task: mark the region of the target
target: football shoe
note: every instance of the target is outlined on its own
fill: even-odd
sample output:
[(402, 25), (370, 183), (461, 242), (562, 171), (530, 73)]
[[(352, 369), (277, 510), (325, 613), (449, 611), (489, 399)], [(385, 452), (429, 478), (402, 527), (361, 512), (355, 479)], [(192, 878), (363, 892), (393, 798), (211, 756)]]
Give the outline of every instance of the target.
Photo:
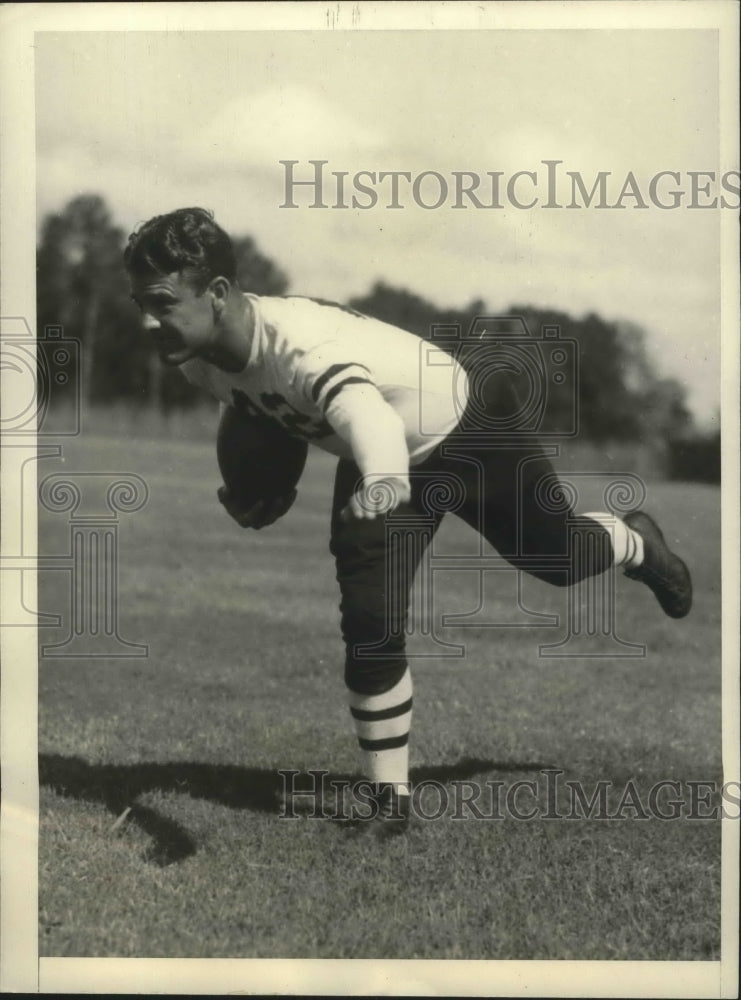
[(644, 583), (652, 590), (664, 612), (672, 618), (683, 618), (689, 613), (692, 603), (692, 585), (690, 573), (685, 563), (674, 553), (670, 550), (659, 527), (650, 516), (641, 511), (635, 511), (626, 515), (623, 520), (627, 526), (642, 537), (644, 545), (644, 558), (642, 564), (635, 568), (625, 570), (625, 575)]

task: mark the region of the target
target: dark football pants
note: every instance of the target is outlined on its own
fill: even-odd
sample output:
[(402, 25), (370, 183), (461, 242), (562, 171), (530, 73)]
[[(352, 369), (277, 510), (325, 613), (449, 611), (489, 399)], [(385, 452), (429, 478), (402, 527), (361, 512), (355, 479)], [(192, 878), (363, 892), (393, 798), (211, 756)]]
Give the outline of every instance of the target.
[[(422, 464), (411, 468), (412, 499), (385, 518), (342, 521), (340, 515), (360, 479), (360, 471), (353, 461), (339, 460), (333, 503), (330, 549), (335, 558), (341, 594), (341, 627), (346, 650), (345, 682), (352, 691), (369, 694), (382, 693), (397, 684), (406, 669), (405, 630), (411, 588), (422, 554), (444, 516), (444, 510), (434, 508), (436, 499), (452, 482), (462, 503), (454, 512), (483, 536), (513, 566), (561, 588), (605, 571), (613, 561), (609, 532), (593, 519), (576, 516), (560, 488), (552, 465), (537, 442), (476, 448), (454, 432)], [(373, 656), (363, 655), (362, 647), (373, 646)]]

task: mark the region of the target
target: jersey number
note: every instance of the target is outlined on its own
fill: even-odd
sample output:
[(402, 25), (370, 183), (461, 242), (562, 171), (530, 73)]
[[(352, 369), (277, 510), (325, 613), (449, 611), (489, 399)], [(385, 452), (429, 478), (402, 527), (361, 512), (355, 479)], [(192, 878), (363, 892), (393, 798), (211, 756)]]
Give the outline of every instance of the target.
[(333, 434), (332, 428), (326, 420), (316, 420), (297, 410), (279, 393), (261, 393), (259, 398), (263, 408), (258, 407), (243, 391), (235, 389), (232, 392), (235, 408), (256, 418), (263, 418), (267, 416), (278, 423), (293, 435), (309, 440), (322, 438)]

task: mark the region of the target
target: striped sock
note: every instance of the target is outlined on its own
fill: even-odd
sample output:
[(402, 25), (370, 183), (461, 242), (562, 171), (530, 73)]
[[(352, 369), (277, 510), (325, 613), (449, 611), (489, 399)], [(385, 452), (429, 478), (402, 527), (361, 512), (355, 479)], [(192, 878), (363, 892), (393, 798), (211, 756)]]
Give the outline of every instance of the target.
[(628, 569), (634, 569), (642, 564), (644, 557), (644, 545), (642, 536), (632, 529), (617, 517), (606, 512), (595, 512), (582, 515), (599, 523), (610, 533), (613, 549), (614, 565)]
[(374, 784), (392, 784), (398, 794), (409, 794), (408, 763), (408, 739), (412, 715), (412, 681), (408, 666), (403, 676), (393, 688), (381, 694), (371, 695), (349, 691), (349, 703), (361, 752), (363, 773)]

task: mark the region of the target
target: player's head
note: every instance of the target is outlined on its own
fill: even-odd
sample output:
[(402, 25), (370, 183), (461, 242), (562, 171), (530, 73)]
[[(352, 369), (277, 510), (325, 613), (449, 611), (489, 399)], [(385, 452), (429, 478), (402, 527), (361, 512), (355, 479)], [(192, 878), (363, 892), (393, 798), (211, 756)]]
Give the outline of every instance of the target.
[(131, 234), (124, 252), (124, 263), (131, 276), (139, 278), (177, 273), (190, 283), (200, 295), (215, 277), (220, 276), (233, 283), (236, 278), (236, 261), (230, 236), (215, 222), (211, 212), (198, 207), (180, 209), (153, 218), (144, 223)]
[(133, 297), (142, 310), (145, 330), (151, 334), (162, 361), (169, 365), (178, 365), (194, 357), (210, 357), (218, 343), (234, 296), (236, 266), (231, 239), (214, 221), (212, 214), (200, 208), (186, 208), (153, 218), (138, 228), (130, 237), (124, 253), (124, 262), (130, 276)]

